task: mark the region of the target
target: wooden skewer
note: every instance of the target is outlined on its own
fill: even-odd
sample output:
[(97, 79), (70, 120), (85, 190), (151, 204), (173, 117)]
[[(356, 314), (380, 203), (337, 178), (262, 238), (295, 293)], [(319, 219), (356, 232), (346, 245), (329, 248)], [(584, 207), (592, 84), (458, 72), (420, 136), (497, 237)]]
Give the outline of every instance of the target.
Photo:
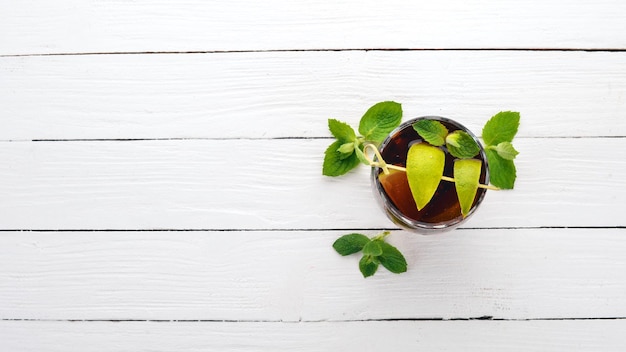
[[(386, 163), (379, 152), (376, 146), (372, 144), (366, 144), (364, 147), (364, 153), (365, 157), (369, 164), (373, 167), (378, 167), (382, 168), (385, 174), (389, 174), (389, 169), (397, 170), (399, 171), (406, 172), (406, 168), (404, 167)], [(478, 183), (478, 187), (480, 188), (492, 190), (500, 190), (500, 188), (491, 185), (483, 184)], [(370, 158), (366, 152), (368, 148), (372, 149), (378, 161), (375, 161)], [(445, 181), (451, 182), (455, 182), (454, 178), (442, 175), (441, 179)]]

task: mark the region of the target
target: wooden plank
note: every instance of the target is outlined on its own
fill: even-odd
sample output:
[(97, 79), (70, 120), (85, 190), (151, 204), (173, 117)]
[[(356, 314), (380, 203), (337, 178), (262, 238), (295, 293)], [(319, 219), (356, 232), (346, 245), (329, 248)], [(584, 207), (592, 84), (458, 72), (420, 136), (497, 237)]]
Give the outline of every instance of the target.
[(626, 316), (626, 245), (624, 229), (552, 229), (486, 230), (459, 230), (442, 236), (421, 236), (395, 230), (388, 239), (406, 255), (409, 271), (399, 276), (383, 270), (365, 280), (358, 271), (358, 256), (340, 257), (330, 246), (345, 231), (115, 232), (4, 232), (0, 238), (0, 316), (5, 319), (82, 320), (151, 320), (306, 321), (350, 321), (388, 319), (468, 319), (488, 316), (497, 319), (609, 318)]
[(177, 350), (194, 351), (332, 351), (365, 351), (384, 350), (401, 351), (430, 350), (462, 351), (473, 350), (521, 351), (620, 351), (625, 342), (623, 334), (626, 324), (624, 320), (593, 321), (407, 321), (334, 323), (328, 322), (295, 324), (275, 323), (247, 323), (143, 322), (0, 322), (0, 336), (6, 349), (15, 352), (68, 351), (173, 351)]
[[(369, 169), (364, 166), (342, 178), (329, 178), (321, 175), (322, 156), (330, 140), (189, 140), (50, 142), (1, 142), (0, 165), (5, 165), (0, 174), (0, 229), (296, 229), (383, 228), (394, 227), (378, 208), (371, 191)], [(626, 168), (626, 138), (532, 138), (518, 140), (518, 180), (515, 191), (490, 192), (479, 210), (466, 225), (471, 227), (602, 226), (624, 226), (622, 199), (626, 199), (626, 179), (621, 176)]]
[(308, 1), (306, 5), (286, 0), (263, 1), (241, 0), (222, 2), (193, 0), (175, 7), (161, 1), (101, 2), (96, 0), (55, 3), (41, 0), (0, 5), (0, 33), (4, 34), (0, 49), (0, 55), (52, 53), (179, 51), (383, 48), (626, 48), (626, 38), (622, 35), (626, 21), (626, 6), (623, 1), (607, 0), (595, 1), (573, 0), (564, 5), (561, 1), (530, 0), (523, 3), (487, 0), (471, 1), (451, 0), (428, 2), (394, 0), (383, 3), (373, 1), (353, 0), (338, 2), (327, 0)]
[(245, 53), (190, 55), (124, 55), (0, 58), (0, 68), (3, 82), (0, 86), (0, 104), (2, 108), (0, 140), (119, 138), (253, 138), (329, 136), (327, 118), (339, 118), (355, 126), (367, 108), (379, 100), (395, 100), (403, 103), (405, 119), (427, 115), (441, 115), (457, 119), (478, 134), (488, 117), (502, 110), (521, 111), (523, 118), (519, 136), (626, 136), (626, 118), (622, 115), (626, 108), (626, 53), (568, 52), (417, 51), (399, 52), (325, 52)]

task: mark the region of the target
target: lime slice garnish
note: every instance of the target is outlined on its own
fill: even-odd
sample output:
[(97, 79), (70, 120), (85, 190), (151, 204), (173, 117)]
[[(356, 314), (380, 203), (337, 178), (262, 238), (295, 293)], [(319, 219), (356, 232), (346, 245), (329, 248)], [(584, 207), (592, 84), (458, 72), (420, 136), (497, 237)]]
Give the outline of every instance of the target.
[(427, 143), (419, 143), (411, 146), (408, 152), (406, 164), (406, 168), (407, 176), (412, 195), (419, 211), (429, 203), (438, 187), (442, 177), (445, 163), (445, 154), (442, 150)]
[(455, 161), (454, 166), (454, 172), (455, 186), (460, 204), (463, 217), (466, 217), (470, 210), (477, 192), (478, 185), (481, 172), (482, 162), (476, 159), (460, 159)]

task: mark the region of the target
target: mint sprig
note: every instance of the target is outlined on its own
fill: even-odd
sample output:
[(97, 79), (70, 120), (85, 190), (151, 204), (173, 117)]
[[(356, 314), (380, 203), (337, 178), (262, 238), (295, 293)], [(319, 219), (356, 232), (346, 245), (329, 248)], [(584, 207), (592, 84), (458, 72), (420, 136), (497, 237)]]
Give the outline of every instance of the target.
[(391, 101), (386, 101), (374, 105), (368, 109), (361, 119), (359, 125), (359, 132), (361, 135), (357, 136), (353, 128), (347, 124), (336, 119), (329, 119), (328, 124), (330, 132), (336, 139), (327, 149), (325, 153), (322, 171), (323, 175), (330, 176), (338, 176), (343, 175), (355, 168), (360, 163), (369, 164), (363, 152), (364, 143), (372, 143), (378, 145), (394, 129), (400, 124), (402, 117), (402, 111), (401, 104)]
[(364, 277), (368, 277), (375, 274), (380, 264), (393, 273), (402, 273), (407, 271), (407, 264), (406, 260), (400, 251), (395, 247), (385, 241), (385, 239), (390, 233), (386, 231), (370, 239), (363, 234), (354, 233), (342, 236), (333, 243), (333, 247), (340, 255), (345, 256), (357, 253), (362, 251), (363, 254), (359, 262), (359, 269)]
[(516, 168), (513, 160), (518, 153), (511, 143), (518, 130), (520, 118), (519, 112), (503, 111), (493, 116), (484, 126), (482, 132), (482, 138), (486, 145), (485, 149), (488, 161), (490, 176), (490, 182), (494, 185), (502, 189), (513, 189), (516, 178)]

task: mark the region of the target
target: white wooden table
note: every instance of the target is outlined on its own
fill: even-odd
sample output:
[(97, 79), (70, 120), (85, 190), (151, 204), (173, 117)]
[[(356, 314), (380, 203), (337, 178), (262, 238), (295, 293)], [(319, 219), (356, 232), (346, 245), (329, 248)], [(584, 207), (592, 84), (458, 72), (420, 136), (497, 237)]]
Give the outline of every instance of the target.
[[(221, 1), (5, 1), (0, 1), (0, 349), (4, 351), (424, 351), (447, 350), (526, 351), (624, 351), (626, 343), (626, 1), (333, 1), (243, 0)], [(514, 192), (490, 192), (476, 215), (460, 229), (445, 235), (421, 236), (395, 229), (375, 204), (366, 167), (336, 180), (321, 176), (322, 153), (330, 141), (326, 118), (335, 117), (355, 125), (368, 106), (385, 99), (403, 103), (405, 119), (430, 114), (452, 117), (478, 133), (485, 120), (502, 109), (522, 112), (522, 124), (516, 141), (518, 178)], [(357, 257), (339, 257), (330, 246), (338, 236), (352, 231), (373, 235), (383, 229), (393, 230), (389, 240), (406, 254), (410, 270), (401, 276), (382, 271), (364, 280), (357, 269)]]

